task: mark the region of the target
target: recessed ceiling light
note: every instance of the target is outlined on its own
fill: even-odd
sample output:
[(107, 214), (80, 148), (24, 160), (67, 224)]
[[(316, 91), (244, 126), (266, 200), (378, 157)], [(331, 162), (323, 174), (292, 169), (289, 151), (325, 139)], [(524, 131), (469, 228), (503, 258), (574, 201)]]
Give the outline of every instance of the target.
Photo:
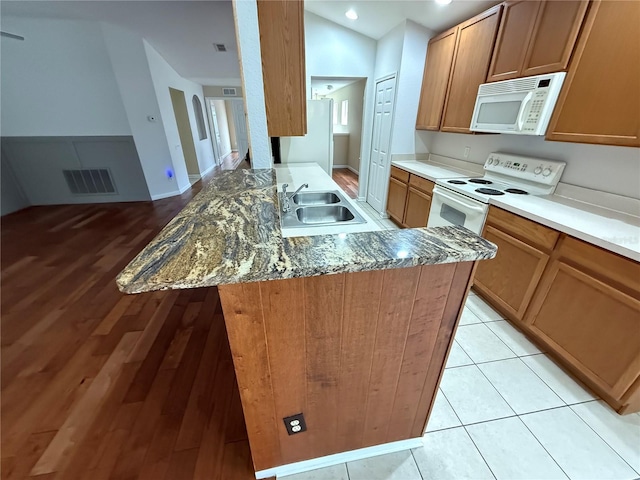
[[(353, 20), (357, 20), (358, 18), (358, 16), (356, 12), (352, 9), (351, 9), (346, 12), (345, 11), (345, 16), (350, 19)], [(452, 0), (448, 0), (450, 1)]]
[(453, 1), (451, 0), (435, 0), (435, 2), (442, 5), (446, 5), (451, 3)]

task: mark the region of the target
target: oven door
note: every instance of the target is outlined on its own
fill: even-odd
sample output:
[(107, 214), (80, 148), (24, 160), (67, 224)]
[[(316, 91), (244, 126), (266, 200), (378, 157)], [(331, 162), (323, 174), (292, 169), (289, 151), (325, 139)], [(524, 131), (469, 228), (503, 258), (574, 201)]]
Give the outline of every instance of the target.
[(478, 96), (476, 102), (474, 110), (470, 129), (473, 131), (503, 133), (521, 133), (524, 125), (524, 121), (530, 108), (533, 95), (533, 91), (524, 92)]
[(465, 196), (453, 191), (437, 185), (433, 189), (431, 208), (428, 219), (428, 227), (458, 225), (463, 226), (477, 234), (480, 235), (482, 231), (488, 210), (488, 205)]

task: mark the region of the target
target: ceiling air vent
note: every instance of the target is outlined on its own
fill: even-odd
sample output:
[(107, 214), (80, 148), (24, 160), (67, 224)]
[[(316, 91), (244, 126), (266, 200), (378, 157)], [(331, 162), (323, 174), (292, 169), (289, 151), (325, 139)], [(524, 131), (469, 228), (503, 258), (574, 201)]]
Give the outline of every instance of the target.
[(64, 177), (71, 193), (75, 195), (93, 195), (116, 194), (117, 192), (109, 170), (107, 169), (81, 169), (77, 170), (63, 170)]
[(234, 87), (223, 87), (223, 96), (237, 96), (237, 89)]
[(226, 45), (224, 44), (219, 43), (215, 43), (213, 44), (217, 52), (226, 52), (227, 50)]

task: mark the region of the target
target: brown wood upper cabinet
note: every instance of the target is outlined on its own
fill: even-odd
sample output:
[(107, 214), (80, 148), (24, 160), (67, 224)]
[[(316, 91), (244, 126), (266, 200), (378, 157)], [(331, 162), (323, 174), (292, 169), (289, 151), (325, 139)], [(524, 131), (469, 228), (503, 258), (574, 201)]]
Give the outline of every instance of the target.
[(487, 79), (489, 82), (549, 73), (566, 70), (588, 7), (588, 1), (553, 1), (513, 0), (505, 2), (504, 9)]
[(442, 120), (441, 131), (464, 133), (470, 133), (470, 126), (478, 88), (480, 84), (485, 83), (500, 19), (502, 5), (498, 5), (459, 25), (454, 59), (447, 92)]
[(551, 140), (639, 147), (640, 143), (640, 30), (637, 23), (640, 18), (640, 1), (594, 1), (590, 8), (549, 126), (546, 138)]
[(428, 46), (416, 124), (416, 129), (433, 130), (439, 130), (441, 123), (447, 88), (454, 56), (458, 27), (455, 27), (429, 40)]
[(303, 136), (307, 133), (306, 98), (304, 20), (304, 0), (258, 0), (257, 5), (266, 111), (269, 136)]

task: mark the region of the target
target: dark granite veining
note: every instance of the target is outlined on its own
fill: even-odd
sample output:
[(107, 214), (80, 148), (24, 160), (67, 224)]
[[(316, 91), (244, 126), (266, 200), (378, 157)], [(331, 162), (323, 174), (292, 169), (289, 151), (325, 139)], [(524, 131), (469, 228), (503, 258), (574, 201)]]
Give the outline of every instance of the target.
[(211, 181), (132, 261), (118, 276), (117, 283), (122, 292), (131, 293), (168, 289), (180, 289), (330, 274), (468, 261), (493, 258), (496, 252), (495, 245), (461, 227), (442, 227), (282, 238), (279, 218), (275, 170), (238, 170), (225, 173)]

